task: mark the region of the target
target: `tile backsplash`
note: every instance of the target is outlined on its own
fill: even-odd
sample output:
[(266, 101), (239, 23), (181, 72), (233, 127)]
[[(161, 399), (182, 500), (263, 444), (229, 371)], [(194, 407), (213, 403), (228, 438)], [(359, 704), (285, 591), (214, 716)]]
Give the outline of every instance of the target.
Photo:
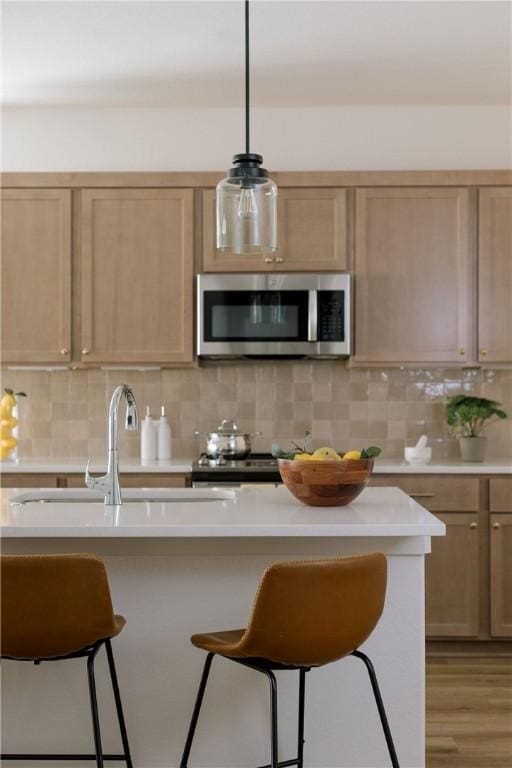
[[(245, 432), (261, 431), (264, 435), (253, 442), (253, 451), (268, 451), (274, 439), (286, 445), (290, 439), (300, 439), (307, 428), (313, 432), (315, 446), (331, 444), (341, 450), (375, 444), (383, 447), (383, 458), (402, 458), (405, 444), (413, 444), (422, 433), (427, 434), (433, 447), (433, 459), (458, 458), (458, 446), (448, 433), (444, 423), (442, 397), (460, 392), (479, 394), (502, 402), (505, 409), (512, 414), (512, 370), (448, 369), (351, 369), (343, 361), (281, 362), (210, 364), (198, 368), (154, 371), (93, 370), (53, 371), (3, 370), (3, 385), (27, 392), (28, 398), (22, 404), (19, 458), (74, 457), (103, 457), (106, 451), (106, 410), (111, 390), (123, 380), (133, 387), (141, 416), (148, 404), (156, 417), (161, 403), (166, 406), (172, 428), (174, 457), (195, 457), (201, 444), (193, 431), (212, 431), (222, 418), (234, 418)], [(489, 427), (488, 458), (512, 457), (512, 421), (508, 420)], [(139, 457), (139, 435), (124, 432), (121, 425), (119, 445), (121, 457)]]

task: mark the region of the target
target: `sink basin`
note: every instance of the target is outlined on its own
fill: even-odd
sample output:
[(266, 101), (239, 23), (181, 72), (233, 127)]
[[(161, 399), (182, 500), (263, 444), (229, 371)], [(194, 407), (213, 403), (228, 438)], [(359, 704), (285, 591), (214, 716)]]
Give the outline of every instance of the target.
[[(231, 489), (199, 488), (131, 488), (121, 490), (123, 503), (138, 502), (213, 502), (234, 500), (235, 492)], [(103, 501), (104, 495), (86, 488), (80, 489), (69, 489), (65, 488), (51, 489), (42, 488), (24, 491), (12, 496), (10, 500), (11, 506), (19, 506), (31, 503), (87, 503)]]

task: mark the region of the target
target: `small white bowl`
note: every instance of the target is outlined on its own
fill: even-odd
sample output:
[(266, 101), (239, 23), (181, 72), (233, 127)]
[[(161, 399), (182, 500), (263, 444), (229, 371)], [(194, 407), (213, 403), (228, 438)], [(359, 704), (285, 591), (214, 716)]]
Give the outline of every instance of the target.
[(418, 450), (414, 446), (410, 447), (404, 447), (404, 457), (407, 463), (414, 465), (424, 465), (429, 463), (431, 459), (432, 455), (432, 448), (428, 446)]

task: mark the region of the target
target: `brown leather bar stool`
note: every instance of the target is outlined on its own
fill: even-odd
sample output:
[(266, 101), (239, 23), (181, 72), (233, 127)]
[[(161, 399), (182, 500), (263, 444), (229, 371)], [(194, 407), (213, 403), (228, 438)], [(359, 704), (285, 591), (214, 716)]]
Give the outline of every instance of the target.
[[(393, 768), (400, 768), (372, 661), (357, 648), (369, 637), (379, 620), (383, 609), (386, 589), (387, 561), (383, 554), (375, 553), (361, 556), (315, 561), (293, 561), (276, 564), (267, 569), (259, 586), (248, 628), (193, 635), (190, 642), (208, 653), (204, 666), (180, 767), (187, 768), (188, 761), (213, 657), (219, 655), (265, 674), (270, 684), (271, 724), (271, 763), (263, 768), (282, 768), (293, 765), (304, 768), (304, 732), (305, 676), (312, 669), (351, 655), (361, 659), (367, 668)], [(299, 670), (298, 745), (297, 758), (278, 762), (277, 691), (275, 670)]]
[[(99, 557), (87, 554), (29, 556), (7, 555), (1, 556), (1, 658), (21, 661), (42, 662), (86, 657), (95, 749), (94, 754), (0, 754), (0, 760), (95, 760), (98, 768), (103, 768), (104, 760), (125, 761), (127, 768), (133, 768), (110, 639), (119, 634), (126, 623), (124, 617), (114, 614), (105, 564)], [(94, 663), (97, 653), (105, 645), (123, 748), (123, 754), (103, 754), (101, 740), (94, 671)]]

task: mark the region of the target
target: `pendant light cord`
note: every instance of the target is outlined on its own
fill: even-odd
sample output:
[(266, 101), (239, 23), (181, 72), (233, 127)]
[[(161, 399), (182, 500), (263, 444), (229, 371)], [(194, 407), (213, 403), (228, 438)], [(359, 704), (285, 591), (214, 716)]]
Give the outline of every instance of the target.
[(245, 129), (246, 153), (250, 154), (250, 117), (249, 113), (250, 109), (250, 86), (249, 63), (249, 0), (245, 0)]

